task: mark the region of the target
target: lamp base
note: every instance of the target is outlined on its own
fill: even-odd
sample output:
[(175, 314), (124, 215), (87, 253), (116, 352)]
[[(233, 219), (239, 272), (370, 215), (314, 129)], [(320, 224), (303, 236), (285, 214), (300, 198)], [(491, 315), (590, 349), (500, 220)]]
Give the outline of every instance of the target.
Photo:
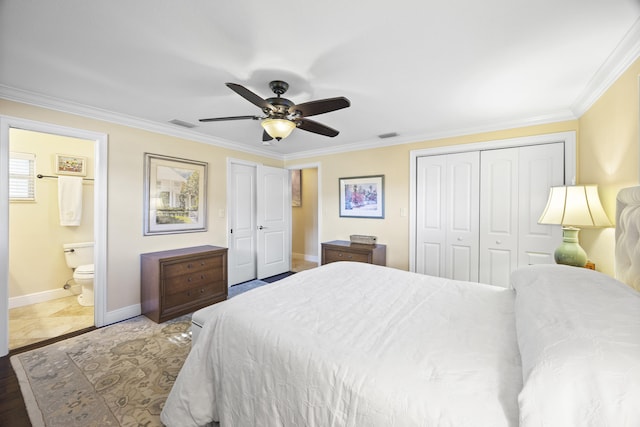
[(587, 255), (583, 248), (579, 245), (578, 234), (580, 230), (579, 228), (569, 227), (563, 227), (563, 242), (556, 250), (554, 254), (555, 260), (557, 264), (561, 264), (580, 267), (585, 267), (587, 260)]

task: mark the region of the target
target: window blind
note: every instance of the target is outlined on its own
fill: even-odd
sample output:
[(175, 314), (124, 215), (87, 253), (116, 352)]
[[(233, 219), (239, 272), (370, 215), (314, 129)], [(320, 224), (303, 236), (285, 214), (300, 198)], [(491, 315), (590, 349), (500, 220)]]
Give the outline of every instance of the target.
[(35, 154), (29, 153), (25, 153), (11, 152), (9, 162), (9, 194), (10, 200), (21, 201), (35, 201)]

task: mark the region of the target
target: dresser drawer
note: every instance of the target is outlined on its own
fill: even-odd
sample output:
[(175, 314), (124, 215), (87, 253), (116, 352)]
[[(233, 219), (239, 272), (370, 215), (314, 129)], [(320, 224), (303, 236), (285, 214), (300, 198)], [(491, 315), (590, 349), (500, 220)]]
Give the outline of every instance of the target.
[(212, 282), (216, 277), (212, 270), (203, 270), (201, 271), (174, 277), (166, 278), (161, 285), (161, 291), (163, 295), (170, 295), (182, 292), (188, 290), (204, 286)]
[(370, 258), (369, 254), (361, 253), (340, 251), (340, 250), (325, 249), (324, 254), (324, 259), (325, 263), (329, 263), (339, 261), (350, 261), (357, 262), (370, 263)]
[(195, 258), (187, 261), (174, 262), (176, 263), (166, 262), (162, 264), (163, 277), (170, 278), (187, 274), (199, 272), (222, 267), (222, 257), (203, 257), (199, 258)]
[(220, 294), (220, 286), (213, 283), (209, 283), (196, 287), (187, 289), (179, 292), (173, 293), (164, 297), (164, 307), (163, 314), (171, 313), (175, 309), (181, 309), (183, 306), (188, 305), (200, 304), (204, 301), (209, 300)]

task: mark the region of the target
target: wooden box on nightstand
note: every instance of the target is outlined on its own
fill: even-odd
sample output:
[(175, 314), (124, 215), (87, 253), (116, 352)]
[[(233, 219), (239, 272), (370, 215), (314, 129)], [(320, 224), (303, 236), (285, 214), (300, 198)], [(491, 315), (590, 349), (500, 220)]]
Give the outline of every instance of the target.
[(353, 243), (349, 241), (335, 240), (336, 241), (325, 242), (321, 244), (322, 249), (321, 260), (322, 265), (338, 261), (350, 261), (367, 263), (386, 266), (386, 245), (378, 244), (365, 244)]
[(158, 323), (192, 312), (204, 307), (227, 299), (228, 290), (227, 285), (227, 248), (212, 246), (195, 247), (141, 254), (141, 302), (143, 315)]

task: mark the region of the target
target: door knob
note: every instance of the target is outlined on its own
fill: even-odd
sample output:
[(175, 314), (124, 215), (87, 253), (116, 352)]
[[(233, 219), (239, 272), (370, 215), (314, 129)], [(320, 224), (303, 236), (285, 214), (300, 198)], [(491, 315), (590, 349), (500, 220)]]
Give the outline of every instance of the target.
[(267, 227), (264, 227), (261, 225), (257, 227), (259, 228), (257, 229), (262, 230), (266, 228)]

